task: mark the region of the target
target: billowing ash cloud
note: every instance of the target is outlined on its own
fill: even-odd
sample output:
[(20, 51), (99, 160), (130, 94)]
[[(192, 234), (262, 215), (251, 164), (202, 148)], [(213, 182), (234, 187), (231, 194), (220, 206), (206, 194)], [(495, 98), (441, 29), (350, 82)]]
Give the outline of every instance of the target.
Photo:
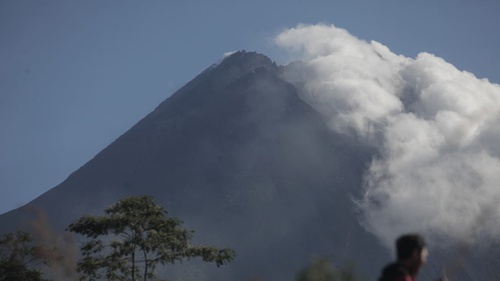
[(283, 32), (275, 38), (277, 45), (291, 52), (300, 62), (292, 63), (285, 74), (288, 79), (303, 86), (303, 98), (329, 118), (331, 128), (340, 132), (356, 134), (360, 139), (378, 146), (379, 154), (372, 162), (365, 175), (364, 195), (357, 202), (362, 213), (364, 226), (388, 245), (392, 245), (394, 238), (403, 232), (416, 231), (423, 233), (432, 241), (476, 241), (480, 239), (489, 241), (500, 238), (500, 85), (490, 83), (487, 79), (478, 79), (473, 74), (459, 70), (442, 59), (428, 53), (421, 53), (414, 59), (394, 54), (385, 46), (375, 41), (367, 42), (350, 35), (346, 30), (326, 25), (300, 25)]

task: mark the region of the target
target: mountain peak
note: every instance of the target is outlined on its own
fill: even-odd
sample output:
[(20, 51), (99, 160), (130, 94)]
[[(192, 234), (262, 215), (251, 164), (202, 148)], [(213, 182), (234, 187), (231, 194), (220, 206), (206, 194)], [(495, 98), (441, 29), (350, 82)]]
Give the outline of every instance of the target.
[(277, 75), (279, 75), (279, 67), (270, 59), (266, 56), (262, 54), (255, 52), (247, 52), (244, 50), (240, 50), (227, 57), (218, 65), (214, 68), (220, 73), (229, 78), (235, 78), (240, 77), (255, 70), (260, 68), (264, 68)]
[[(217, 93), (222, 89), (239, 79), (250, 73), (261, 73), (266, 72), (282, 78), (282, 67), (278, 67), (271, 59), (264, 55), (256, 52), (249, 52), (242, 50), (229, 55), (218, 64), (214, 64), (207, 68), (194, 79), (188, 83), (172, 95), (171, 99), (197, 99), (202, 102), (202, 97), (208, 93)], [(157, 110), (163, 109), (169, 99), (167, 99), (158, 106)], [(193, 91), (196, 88), (200, 90)]]
[(223, 65), (232, 64), (244, 65), (251, 68), (251, 67), (256, 68), (264, 66), (276, 67), (276, 64), (271, 61), (271, 59), (264, 55), (256, 52), (249, 52), (242, 50), (234, 53), (224, 59), (220, 65), (223, 66)]

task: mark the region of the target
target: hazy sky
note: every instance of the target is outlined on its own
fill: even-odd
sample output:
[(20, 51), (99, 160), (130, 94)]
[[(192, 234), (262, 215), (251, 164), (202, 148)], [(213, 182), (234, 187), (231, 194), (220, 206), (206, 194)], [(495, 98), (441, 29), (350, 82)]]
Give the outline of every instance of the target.
[(242, 49), (264, 53), (279, 63), (287, 63), (288, 59), (274, 44), (273, 38), (282, 31), (302, 23), (311, 24), (324, 23), (347, 29), (351, 34), (367, 41), (375, 40), (389, 47), (392, 52), (412, 58), (423, 51), (442, 57), (460, 70), (466, 70), (496, 83), (500, 82), (500, 38), (497, 31), (500, 26), (500, 0), (372, 1), (166, 1), (44, 1), (0, 0), (0, 214), (23, 205), (61, 182), (153, 109), (162, 101), (204, 69), (222, 58), (223, 53)]

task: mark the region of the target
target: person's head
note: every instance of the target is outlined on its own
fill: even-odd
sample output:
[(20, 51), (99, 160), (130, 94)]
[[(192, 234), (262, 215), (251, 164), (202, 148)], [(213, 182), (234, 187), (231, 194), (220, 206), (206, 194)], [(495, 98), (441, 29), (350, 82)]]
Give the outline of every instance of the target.
[(399, 237), (396, 242), (397, 258), (398, 262), (404, 263), (413, 274), (417, 274), (425, 262), (426, 262), (428, 253), (425, 241), (420, 235), (416, 234), (407, 234)]

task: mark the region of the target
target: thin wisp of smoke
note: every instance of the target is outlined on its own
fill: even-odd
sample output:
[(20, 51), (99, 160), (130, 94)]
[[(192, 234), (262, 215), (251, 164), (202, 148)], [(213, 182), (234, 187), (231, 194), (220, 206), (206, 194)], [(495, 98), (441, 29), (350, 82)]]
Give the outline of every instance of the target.
[(469, 72), (461, 71), (441, 58), (428, 53), (420, 53), (415, 59), (392, 53), (387, 47), (375, 41), (367, 42), (350, 35), (346, 30), (330, 25), (299, 25), (280, 34), (274, 39), (278, 46), (289, 51), (295, 58), (303, 62), (290, 64), (285, 73), (287, 79), (302, 88), (302, 98), (330, 119), (329, 124), (333, 130), (348, 134), (355, 134), (361, 140), (378, 148), (379, 154), (372, 161), (365, 174), (364, 195), (355, 202), (361, 212), (364, 226), (389, 246), (400, 233), (414, 231), (424, 233), (432, 242), (491, 241), (500, 236), (500, 208), (500, 86), (485, 79), (479, 79)]

